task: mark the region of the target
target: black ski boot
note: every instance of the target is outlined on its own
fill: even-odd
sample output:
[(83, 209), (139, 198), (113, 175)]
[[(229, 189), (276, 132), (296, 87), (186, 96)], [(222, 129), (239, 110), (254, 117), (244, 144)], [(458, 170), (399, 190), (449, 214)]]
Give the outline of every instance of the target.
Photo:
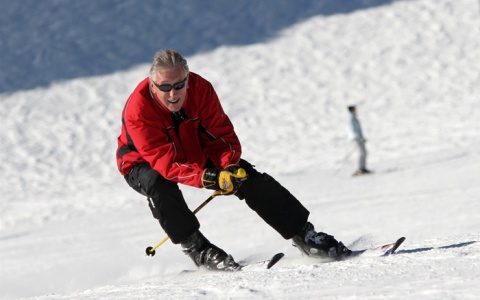
[(210, 270), (233, 271), (238, 270), (242, 267), (237, 263), (236, 263), (231, 255), (227, 255), (225, 251), (212, 244), (198, 231), (181, 243), (182, 251), (191, 258), (197, 267), (204, 267)]
[(346, 258), (351, 255), (352, 251), (345, 247), (342, 242), (338, 242), (334, 237), (322, 232), (317, 233), (314, 229), (314, 226), (310, 223), (308, 221), (299, 234), (298, 234), (292, 238), (294, 246), (298, 248), (302, 253), (310, 257), (329, 258), (336, 260), (341, 260)]

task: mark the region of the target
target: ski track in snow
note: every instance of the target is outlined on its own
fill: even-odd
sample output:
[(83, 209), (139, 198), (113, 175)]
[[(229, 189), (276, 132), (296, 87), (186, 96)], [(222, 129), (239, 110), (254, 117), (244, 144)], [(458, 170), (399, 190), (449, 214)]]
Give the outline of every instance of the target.
[[(270, 173), (298, 197), (311, 212), (310, 219), (318, 231), (326, 231), (356, 250), (389, 242), (401, 236), (408, 237), (396, 255), (388, 257), (364, 257), (343, 262), (323, 263), (306, 258), (262, 221), (242, 202), (233, 197), (218, 197), (199, 213), (202, 230), (210, 240), (238, 259), (265, 259), (278, 252), (287, 254), (273, 269), (228, 273), (197, 272), (180, 273), (195, 268), (176, 246), (168, 242), (159, 248), (155, 257), (145, 257), (144, 249), (157, 243), (164, 235), (157, 222), (153, 219), (144, 199), (128, 187), (116, 169), (114, 153), (121, 123), (120, 116), (126, 98), (148, 71), (149, 65), (144, 64), (106, 75), (53, 82), (50, 86), (0, 94), (1, 141), (0, 172), (4, 177), (0, 183), (0, 299), (338, 299), (476, 299), (479, 293), (480, 263), (480, 149), (480, 2), (472, 0), (399, 1), (341, 14), (313, 16), (295, 23), (261, 43), (235, 46), (223, 45), (206, 52), (187, 57), (191, 69), (212, 82), (243, 143), (243, 157), (255, 164), (259, 170)], [(376, 173), (352, 179), (357, 156), (346, 157), (350, 146), (345, 133), (347, 114), (346, 105), (358, 103), (359, 117), (368, 140), (369, 166)], [(209, 191), (181, 187), (192, 210), (210, 195)], [(103, 36), (91, 35), (100, 42)]]

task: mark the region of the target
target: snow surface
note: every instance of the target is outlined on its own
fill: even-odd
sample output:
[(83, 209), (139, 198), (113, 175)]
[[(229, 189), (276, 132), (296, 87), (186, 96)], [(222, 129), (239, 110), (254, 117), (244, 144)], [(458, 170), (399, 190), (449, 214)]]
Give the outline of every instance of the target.
[[(0, 163), (0, 299), (474, 299), (480, 294), (480, 2), (475, 0), (387, 1), (259, 1), (255, 4), (238, 1), (229, 8), (223, 1), (182, 2), (172, 6), (166, 1), (145, 1), (140, 8), (137, 1), (2, 1), (1, 37), (0, 117), (2, 121)], [(408, 238), (395, 256), (379, 258), (368, 257), (333, 264), (305, 258), (235, 197), (218, 197), (198, 214), (204, 235), (238, 259), (264, 259), (281, 250), (287, 256), (272, 269), (233, 273), (181, 272), (194, 269), (193, 263), (170, 241), (159, 248), (155, 257), (144, 256), (145, 247), (154, 245), (165, 236), (148, 209), (145, 199), (129, 188), (117, 171), (114, 157), (123, 104), (134, 87), (146, 76), (152, 55), (157, 48), (171, 47), (185, 52), (191, 69), (212, 81), (242, 141), (245, 158), (278, 179), (307, 206), (317, 230), (328, 232), (354, 249), (385, 243), (404, 235)], [(356, 162), (345, 132), (348, 104), (358, 104), (360, 118), (368, 141), (369, 167), (376, 171), (375, 175), (351, 178)], [(192, 210), (210, 195), (209, 191), (185, 187), (181, 188)], [(159, 12), (159, 26), (155, 24), (155, 6)]]

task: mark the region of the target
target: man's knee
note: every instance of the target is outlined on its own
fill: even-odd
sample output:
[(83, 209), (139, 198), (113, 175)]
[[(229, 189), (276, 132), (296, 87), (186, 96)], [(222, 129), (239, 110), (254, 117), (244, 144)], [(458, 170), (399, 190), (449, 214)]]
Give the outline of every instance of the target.
[(247, 181), (243, 182), (239, 189), (235, 194), (241, 201), (250, 194), (258, 192), (266, 188), (268, 189), (272, 183), (278, 184), (273, 177), (266, 173), (262, 173), (256, 170), (253, 165), (248, 162), (242, 159), (239, 164), (243, 168), (244, 168), (248, 176)]
[(163, 194), (171, 194), (168, 190), (179, 190), (177, 183), (170, 181), (166, 179), (162, 176), (148, 164), (141, 164), (134, 167), (130, 173), (125, 177), (129, 185), (135, 190), (145, 196), (154, 199), (158, 197)]

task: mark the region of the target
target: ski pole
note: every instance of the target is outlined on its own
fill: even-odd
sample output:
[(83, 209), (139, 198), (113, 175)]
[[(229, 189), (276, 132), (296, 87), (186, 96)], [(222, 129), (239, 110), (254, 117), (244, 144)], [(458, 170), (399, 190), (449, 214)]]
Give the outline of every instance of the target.
[[(168, 240), (169, 240), (169, 236), (167, 235), (156, 245), (153, 247), (150, 246), (146, 248), (146, 255), (149, 256), (154, 256), (155, 254), (155, 250)], [(221, 191), (216, 191), (200, 205), (192, 212), (195, 214), (199, 211), (211, 201), (215, 197), (219, 195), (221, 195)]]
[(340, 167), (336, 170), (334, 175), (337, 175), (340, 170), (344, 167), (353, 153), (354, 153), (355, 147), (354, 143), (353, 142), (347, 151), (347, 152), (344, 159), (342, 161)]

